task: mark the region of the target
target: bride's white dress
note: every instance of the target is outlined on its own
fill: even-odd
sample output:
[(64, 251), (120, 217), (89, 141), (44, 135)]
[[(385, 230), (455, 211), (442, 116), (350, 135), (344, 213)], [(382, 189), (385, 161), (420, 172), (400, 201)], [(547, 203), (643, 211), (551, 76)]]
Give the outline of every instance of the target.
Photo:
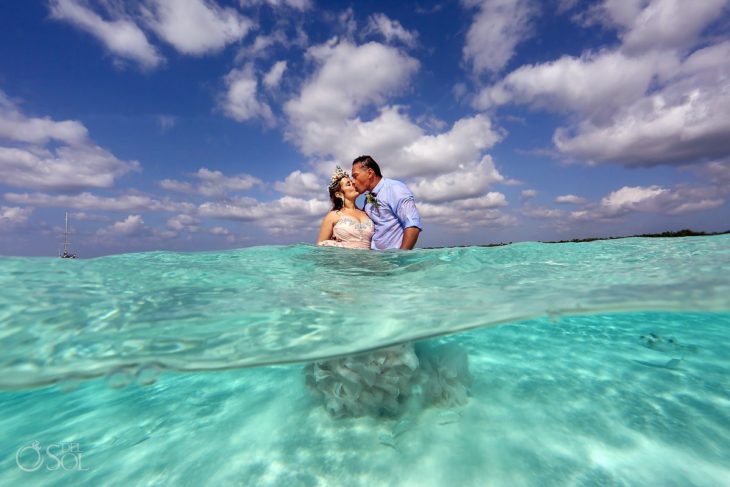
[[(357, 355), (311, 363), (305, 366), (306, 385), (321, 397), (328, 412), (335, 417), (397, 415), (407, 408), (434, 405), (447, 407), (466, 403), (472, 379), (468, 369), (468, 357), (463, 349), (452, 344), (432, 348), (422, 344), (407, 343)], [(368, 248), (374, 231), (372, 220), (361, 223), (350, 217), (341, 217), (333, 228), (334, 239), (322, 242), (318, 245), (361, 249)]]
[(318, 244), (320, 246), (331, 246), (358, 249), (370, 249), (371, 240), (374, 233), (374, 226), (372, 220), (368, 219), (364, 222), (360, 222), (355, 218), (347, 216), (342, 216), (335, 224), (333, 228), (333, 239), (323, 241)]
[(443, 407), (462, 405), (467, 402), (472, 378), (469, 372), (467, 354), (461, 347), (451, 344), (430, 348), (422, 344), (408, 343), (358, 355), (312, 363), (305, 366), (306, 385), (323, 399), (326, 410), (335, 417), (368, 416), (395, 416), (407, 410), (433, 405)]

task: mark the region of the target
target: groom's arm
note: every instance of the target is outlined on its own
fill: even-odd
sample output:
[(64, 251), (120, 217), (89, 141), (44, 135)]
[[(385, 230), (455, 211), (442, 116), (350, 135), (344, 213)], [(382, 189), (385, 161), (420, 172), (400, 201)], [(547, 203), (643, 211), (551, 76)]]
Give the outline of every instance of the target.
[(396, 213), (397, 217), (404, 229), (402, 241), (400, 247), (401, 250), (411, 250), (415, 247), (418, 238), (422, 229), (420, 215), (416, 207), (414, 197), (410, 191), (404, 185), (403, 189), (405, 190), (403, 196), (398, 203)]
[(402, 243), (400, 249), (403, 250), (412, 250), (415, 246), (421, 230), (417, 227), (407, 227), (404, 231)]

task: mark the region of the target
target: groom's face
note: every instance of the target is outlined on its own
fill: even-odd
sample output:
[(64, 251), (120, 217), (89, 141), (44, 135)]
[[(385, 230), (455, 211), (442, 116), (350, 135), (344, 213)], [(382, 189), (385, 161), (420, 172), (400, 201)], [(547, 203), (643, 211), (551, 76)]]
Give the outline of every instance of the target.
[(365, 167), (364, 168), (362, 164), (358, 163), (352, 166), (352, 181), (355, 188), (358, 192), (360, 194), (364, 193), (366, 190), (370, 189), (369, 186), (371, 177), (370, 176), (371, 169)]

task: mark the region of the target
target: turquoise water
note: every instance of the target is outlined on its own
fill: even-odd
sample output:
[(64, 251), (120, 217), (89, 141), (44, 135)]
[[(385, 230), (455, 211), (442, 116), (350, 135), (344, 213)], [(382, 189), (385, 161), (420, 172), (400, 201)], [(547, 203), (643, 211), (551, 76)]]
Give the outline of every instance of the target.
[[(0, 481), (1, 485), (266, 485), (730, 485), (730, 236), (671, 239), (627, 239), (576, 244), (521, 244), (492, 248), (477, 247), (380, 253), (308, 246), (264, 247), (217, 253), (144, 253), (83, 260), (0, 258), (0, 273)], [(396, 417), (332, 419), (303, 383), (302, 364), (312, 360), (351, 354), (418, 339), (455, 343), (467, 350), (474, 382), (468, 404), (450, 408), (424, 408)]]

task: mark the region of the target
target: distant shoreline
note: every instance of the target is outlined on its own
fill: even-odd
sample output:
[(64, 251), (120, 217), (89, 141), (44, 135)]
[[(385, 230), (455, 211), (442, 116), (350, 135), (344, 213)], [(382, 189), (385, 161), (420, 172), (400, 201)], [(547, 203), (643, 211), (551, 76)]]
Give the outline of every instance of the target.
[[(555, 241), (537, 241), (540, 243), (546, 243), (550, 244), (559, 243), (582, 243), (605, 240), (611, 240), (629, 238), (672, 238), (698, 236), (712, 236), (730, 234), (730, 230), (719, 232), (699, 232), (688, 229), (683, 229), (678, 231), (666, 231), (661, 233), (620, 236), (598, 237), (591, 237), (587, 238)], [(473, 245), (474, 247), (496, 247), (509, 245), (515, 242), (497, 243)], [(424, 247), (424, 249), (433, 249), (446, 248), (448, 247)], [(472, 245), (459, 245), (455, 246), (450, 246), (447, 248), (456, 247), (468, 247)]]
[(544, 241), (541, 243), (574, 243), (589, 242), (599, 240), (609, 240), (627, 238), (634, 238), (638, 237), (647, 238), (672, 238), (698, 236), (712, 236), (717, 235), (730, 234), (730, 229), (723, 232), (697, 232), (690, 229), (684, 229), (677, 231), (667, 231), (660, 233), (612, 237), (593, 237), (582, 239), (578, 239), (555, 241)]

